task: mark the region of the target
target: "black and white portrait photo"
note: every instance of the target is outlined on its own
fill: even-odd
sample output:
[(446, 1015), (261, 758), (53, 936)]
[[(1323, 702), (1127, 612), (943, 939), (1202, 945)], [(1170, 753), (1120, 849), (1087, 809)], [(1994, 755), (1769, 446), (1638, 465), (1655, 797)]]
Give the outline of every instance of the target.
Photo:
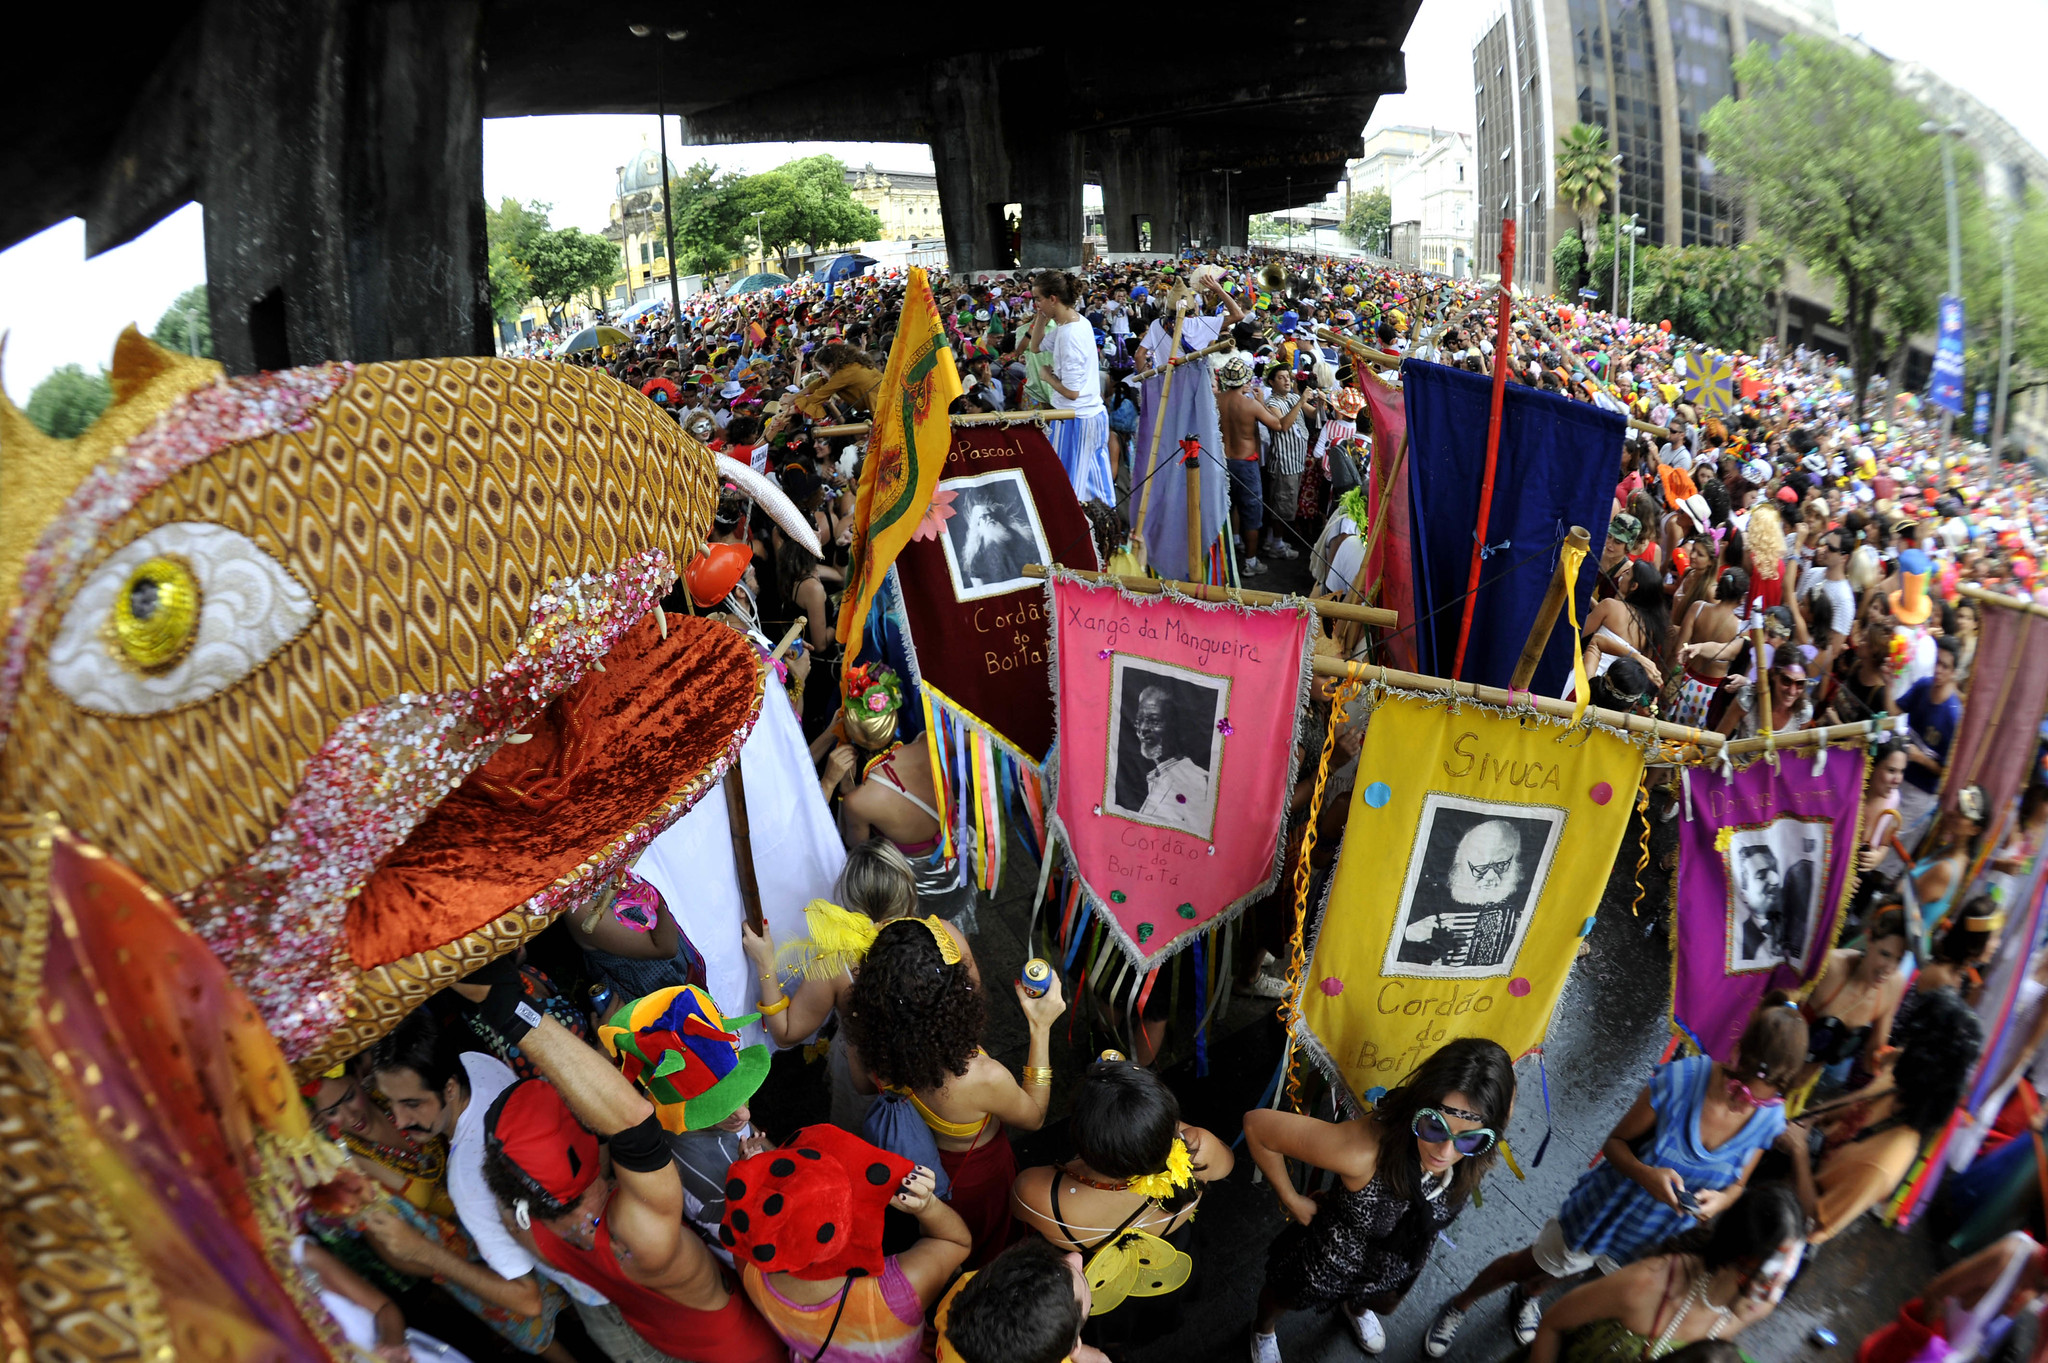
[(1567, 813), (1552, 806), (1489, 803), (1432, 792), (1426, 797), (1383, 967), (1384, 975), (1477, 978), (1509, 974), (1538, 904)]
[(957, 601), (966, 602), (1037, 585), (1023, 574), (1024, 565), (1052, 560), (1022, 469), (1010, 469), (942, 481), (938, 490), (954, 492), (953, 516), (944, 523), (943, 547)]
[(1832, 823), (1786, 816), (1760, 827), (1730, 830), (1725, 855), (1728, 887), (1726, 973), (1737, 974), (1770, 970), (1781, 964), (1805, 971), (1812, 930), (1820, 915), (1819, 901), (1831, 855)]
[(1117, 653), (1112, 660), (1111, 713), (1103, 804), (1104, 812), (1211, 840), (1214, 826), (1216, 779), (1220, 771), (1224, 739), (1219, 723), (1227, 714), (1231, 680), (1135, 656)]

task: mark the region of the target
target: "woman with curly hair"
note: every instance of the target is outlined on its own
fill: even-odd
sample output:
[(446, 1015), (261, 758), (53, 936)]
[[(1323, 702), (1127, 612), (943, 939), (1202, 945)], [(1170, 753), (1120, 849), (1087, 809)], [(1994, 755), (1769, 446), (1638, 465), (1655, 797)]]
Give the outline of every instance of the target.
[(884, 924), (863, 957), (842, 1011), (849, 1038), (876, 1087), (905, 1097), (932, 1132), (950, 1188), (945, 1199), (970, 1227), (976, 1245), (968, 1265), (975, 1268), (1002, 1249), (1010, 1237), (1010, 1187), (1018, 1171), (1005, 1126), (1033, 1132), (1043, 1126), (1051, 1097), (1050, 1028), (1066, 1008), (1057, 974), (1044, 995), (1035, 997), (1013, 984), (1030, 1029), (1023, 1084), (980, 1048), (986, 1020), (986, 999), (943, 925), (931, 919), (903, 919)]
[[(1276, 1325), (1289, 1309), (1327, 1310), (1340, 1304), (1361, 1350), (1377, 1355), (1387, 1342), (1378, 1314), (1395, 1310), (1424, 1267), (1438, 1234), (1454, 1220), (1494, 1161), (1499, 1138), (1512, 1113), (1516, 1087), (1510, 1056), (1495, 1041), (1466, 1037), (1443, 1045), (1365, 1115), (1340, 1123), (1264, 1108), (1246, 1113), (1243, 1128), (1248, 1152), (1267, 1178), (1291, 1223), (1271, 1244), (1251, 1346), (1254, 1363), (1280, 1363)], [(1288, 1162), (1291, 1158), (1336, 1174), (1337, 1184), (1312, 1198), (1296, 1192)]]
[[(1012, 1212), (1062, 1252), (1076, 1252), (1089, 1262), (1091, 1282), (1118, 1255), (1136, 1268), (1135, 1248), (1149, 1248), (1163, 1258), (1162, 1269), (1189, 1257), (1193, 1217), (1206, 1185), (1227, 1177), (1235, 1166), (1231, 1148), (1208, 1131), (1182, 1122), (1177, 1097), (1155, 1073), (1112, 1054), (1090, 1065), (1068, 1125), (1077, 1156), (1066, 1163), (1029, 1168), (1017, 1177), (1012, 1193)], [(1125, 1299), (1108, 1289), (1118, 1280), (1111, 1276), (1097, 1294), (1084, 1340), (1113, 1352), (1171, 1334), (1180, 1324), (1181, 1303), (1196, 1297), (1188, 1280), (1169, 1291)]]
[(1923, 995), (1900, 1034), (1900, 1051), (1880, 1068), (1880, 1077), (1816, 1126), (1824, 1141), (1817, 1171), (1806, 1157), (1806, 1122), (1788, 1129), (1801, 1145), (1792, 1162), (1794, 1182), (1810, 1219), (1809, 1243), (1818, 1245), (1838, 1234), (1864, 1212), (1890, 1196), (1908, 1173), (1926, 1138), (1944, 1126), (1962, 1098), (1983, 1045), (1983, 1024), (1958, 995), (1946, 991)]

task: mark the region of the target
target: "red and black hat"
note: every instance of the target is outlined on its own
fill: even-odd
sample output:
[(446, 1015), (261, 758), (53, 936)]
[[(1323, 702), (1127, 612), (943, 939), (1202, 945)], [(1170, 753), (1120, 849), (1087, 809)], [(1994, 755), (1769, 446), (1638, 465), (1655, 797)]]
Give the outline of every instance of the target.
[(915, 1166), (912, 1161), (874, 1146), (832, 1125), (818, 1125), (800, 1129), (781, 1147), (734, 1164), (728, 1172), (726, 1214), (718, 1236), (741, 1264), (752, 1263), (764, 1272), (786, 1272), (809, 1281), (879, 1274), (883, 1266), (883, 1227), (885, 1210)]
[(574, 1202), (599, 1174), (599, 1144), (596, 1136), (581, 1125), (552, 1084), (537, 1079), (520, 1081), (508, 1087), (490, 1107), (485, 1124), (487, 1150), (498, 1155), (561, 1207)]

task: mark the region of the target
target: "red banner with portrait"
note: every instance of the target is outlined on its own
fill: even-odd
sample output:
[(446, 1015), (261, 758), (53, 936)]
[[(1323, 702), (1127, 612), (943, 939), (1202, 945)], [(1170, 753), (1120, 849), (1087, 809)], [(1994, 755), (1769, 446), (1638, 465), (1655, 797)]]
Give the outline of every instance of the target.
[(1091, 529), (1053, 447), (1037, 425), (956, 427), (927, 520), (897, 558), (896, 567), (917, 673), (1035, 761), (1042, 761), (1052, 746), (1054, 723), (1049, 671), (1050, 653), (1043, 581), (1022, 576), (1023, 565), (1052, 563), (1092, 570), (1099, 566)]

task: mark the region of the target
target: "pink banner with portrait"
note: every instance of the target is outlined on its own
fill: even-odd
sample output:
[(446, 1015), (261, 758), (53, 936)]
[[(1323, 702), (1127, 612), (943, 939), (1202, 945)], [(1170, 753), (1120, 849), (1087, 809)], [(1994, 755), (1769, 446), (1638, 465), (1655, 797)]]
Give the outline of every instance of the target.
[(1761, 758), (1731, 776), (1706, 768), (1687, 770), (1680, 831), (1680, 872), (1675, 922), (1673, 1021), (1706, 1054), (1725, 1059), (1759, 1002), (1773, 989), (1795, 990), (1818, 974), (1839, 930), (1840, 914), (1854, 885), (1866, 750), (1832, 749), (1819, 771), (1811, 751), (1780, 756), (1775, 764)]
[(1051, 820), (1081, 887), (1137, 968), (1147, 971), (1269, 890), (1280, 876), (1287, 797), (1295, 777), (1295, 727), (1310, 680), (1309, 630), (1315, 614), (1306, 606), (1258, 608), (1202, 603), (1177, 594), (1139, 595), (1056, 572), (1046, 587), (1054, 628), (1057, 719)]

